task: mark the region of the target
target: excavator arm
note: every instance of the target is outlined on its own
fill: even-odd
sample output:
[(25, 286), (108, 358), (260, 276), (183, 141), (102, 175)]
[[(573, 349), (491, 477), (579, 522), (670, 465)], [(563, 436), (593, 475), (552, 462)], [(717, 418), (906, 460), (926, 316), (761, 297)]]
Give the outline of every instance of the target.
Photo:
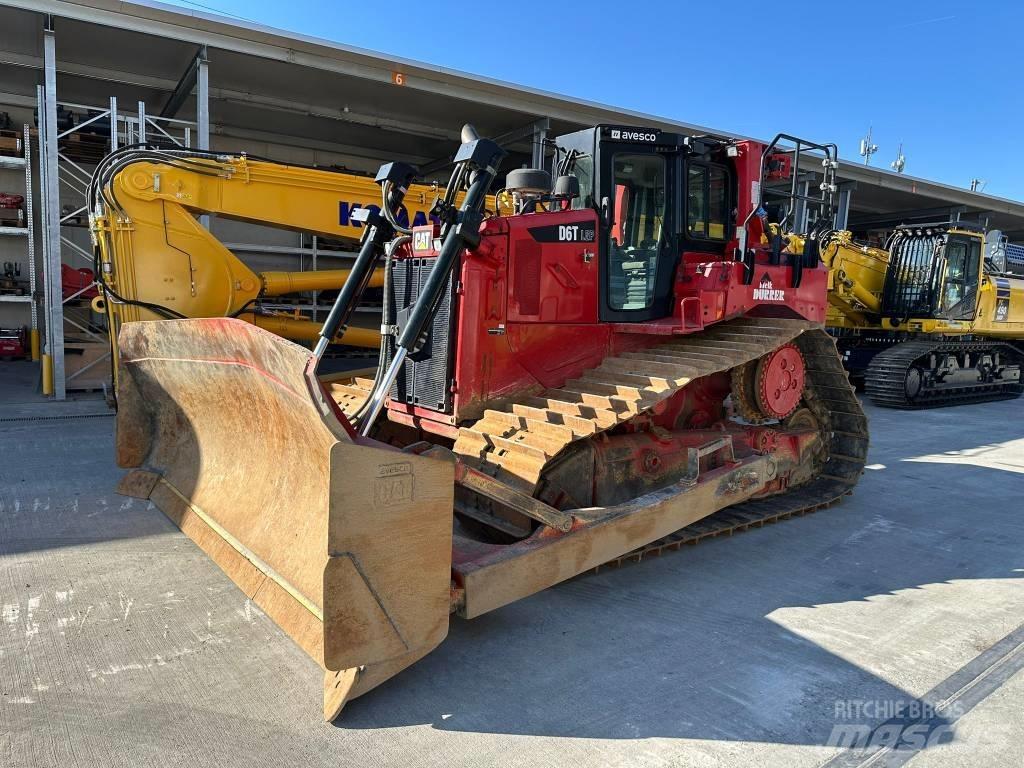
[[(116, 337), (123, 323), (143, 320), (218, 317), (237, 317), (292, 340), (316, 340), (320, 326), (302, 316), (253, 311), (258, 299), (308, 291), (341, 289), (349, 275), (349, 270), (257, 273), (248, 267), (205, 227), (196, 216), (204, 214), (347, 240), (357, 246), (364, 232), (365, 213), (380, 210), (381, 190), (372, 177), (252, 159), (243, 154), (227, 155), (183, 151), (149, 150), (130, 147), (110, 155), (97, 170), (89, 190), (93, 198), (91, 227), (97, 256), (96, 272), (103, 294), (96, 306), (107, 313), (116, 370), (117, 359)], [(396, 218), (402, 226), (427, 222), (438, 191), (435, 186), (410, 184)], [(379, 346), (378, 330), (352, 327), (337, 342), (371, 348)], [(377, 269), (369, 278), (368, 287), (383, 286), (383, 269)]]
[(884, 286), (889, 259), (888, 251), (855, 242), (849, 231), (838, 231), (827, 237), (821, 248), (821, 258), (829, 269), (828, 278), (829, 326), (863, 328), (877, 325), (881, 307), (881, 297)]

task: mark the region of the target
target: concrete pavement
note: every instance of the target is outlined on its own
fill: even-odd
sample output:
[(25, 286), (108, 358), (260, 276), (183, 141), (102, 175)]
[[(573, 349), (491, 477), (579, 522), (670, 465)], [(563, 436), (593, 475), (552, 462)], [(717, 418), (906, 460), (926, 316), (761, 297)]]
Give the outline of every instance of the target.
[[(873, 438), (869, 467), (854, 496), (834, 509), (575, 580), (471, 622), (454, 620), (449, 640), (423, 661), (348, 707), (334, 726), (320, 720), (320, 670), (156, 509), (112, 492), (120, 473), (112, 464), (112, 418), (68, 410), (69, 419), (2, 421), (13, 406), (0, 407), (0, 766), (385, 766), (541, 765), (764, 766), (861, 765), (868, 758), (895, 764), (1021, 766), (1024, 750), (1024, 400), (915, 413), (869, 410)], [(876, 749), (888, 742), (876, 729), (887, 722), (915, 726), (935, 743), (925, 750), (890, 754), (838, 748), (837, 742), (872, 732)], [(921, 699), (945, 705), (914, 720), (908, 712)]]

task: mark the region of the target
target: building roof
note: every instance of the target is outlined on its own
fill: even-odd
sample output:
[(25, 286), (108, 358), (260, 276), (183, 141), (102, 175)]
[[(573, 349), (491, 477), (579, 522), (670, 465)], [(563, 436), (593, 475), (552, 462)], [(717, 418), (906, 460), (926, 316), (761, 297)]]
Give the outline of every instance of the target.
[[(98, 80), (106, 82), (103, 92), (163, 104), (201, 45), (210, 51), (211, 119), (224, 134), (255, 141), (271, 135), (288, 135), (304, 145), (329, 147), (377, 161), (396, 155), (419, 163), (447, 156), (463, 122), (473, 122), (486, 135), (496, 136), (520, 129), (539, 118), (549, 118), (552, 136), (602, 122), (617, 122), (693, 134), (737, 134), (523, 86), (191, 9), (151, 2), (117, 2), (113, 0), (14, 0), (0, 10), (0, 60), (12, 66), (11, 89), (31, 97), (41, 64), (40, 13), (56, 17), (61, 99), (73, 101), (96, 97)], [(986, 218), (990, 227), (1002, 229), (1016, 239), (1024, 239), (1024, 203), (853, 163), (843, 163), (839, 178), (856, 183), (850, 221), (865, 223), (888, 221), (905, 213), (940, 216), (957, 206), (968, 216)], [(524, 156), (530, 151), (525, 137), (512, 145)], [(394, 73), (401, 73), (404, 85), (393, 83)]]

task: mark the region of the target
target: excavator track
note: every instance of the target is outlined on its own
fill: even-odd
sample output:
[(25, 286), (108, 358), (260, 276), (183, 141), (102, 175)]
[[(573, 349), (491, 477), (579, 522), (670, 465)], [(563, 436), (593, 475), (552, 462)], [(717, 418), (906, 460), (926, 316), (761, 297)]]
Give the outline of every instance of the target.
[[(551, 460), (574, 441), (587, 439), (623, 423), (667, 399), (695, 379), (744, 365), (788, 342), (796, 343), (806, 362), (804, 405), (817, 420), (824, 447), (819, 474), (807, 483), (783, 493), (733, 506), (707, 517), (669, 536), (622, 555), (606, 565), (638, 560), (715, 536), (726, 535), (830, 507), (852, 491), (864, 467), (868, 446), (867, 422), (845, 373), (832, 338), (815, 325), (801, 320), (743, 318), (718, 325), (705, 332), (606, 359), (601, 365), (566, 384), (500, 410), (487, 410), (482, 418), (460, 430), (454, 449), (462, 460), (527, 494), (534, 492)], [(359, 378), (348, 385), (332, 385), (332, 396), (349, 414), (357, 408), (374, 382)]]
[(1000, 351), (1014, 359), (1021, 355), (1012, 345), (998, 342), (949, 339), (937, 342), (933, 340), (920, 340), (904, 341), (875, 355), (865, 374), (865, 392), (873, 403), (880, 406), (901, 409), (923, 409), (1017, 398), (1024, 392), (1024, 383), (1020, 379), (931, 389), (926, 388), (913, 397), (908, 392), (908, 375), (916, 362), (932, 353)]

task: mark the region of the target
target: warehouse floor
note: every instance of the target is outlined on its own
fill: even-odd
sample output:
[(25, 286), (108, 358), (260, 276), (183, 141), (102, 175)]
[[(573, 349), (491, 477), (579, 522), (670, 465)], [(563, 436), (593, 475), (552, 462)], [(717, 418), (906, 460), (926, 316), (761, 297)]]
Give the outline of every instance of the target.
[[(112, 421), (100, 401), (26, 406), (0, 401), (0, 766), (19, 766), (538, 765), (765, 766), (860, 765), (870, 760), (892, 765), (1022, 766), (1024, 756), (1024, 400), (919, 413), (870, 410), (873, 435), (871, 463), (855, 495), (837, 508), (578, 579), (469, 623), (455, 619), (449, 639), (424, 661), (348, 707), (336, 725), (322, 723), (320, 671), (154, 508), (112, 492), (120, 473), (112, 464)], [(928, 748), (886, 753), (894, 729)], [(853, 732), (867, 749), (841, 749)]]

